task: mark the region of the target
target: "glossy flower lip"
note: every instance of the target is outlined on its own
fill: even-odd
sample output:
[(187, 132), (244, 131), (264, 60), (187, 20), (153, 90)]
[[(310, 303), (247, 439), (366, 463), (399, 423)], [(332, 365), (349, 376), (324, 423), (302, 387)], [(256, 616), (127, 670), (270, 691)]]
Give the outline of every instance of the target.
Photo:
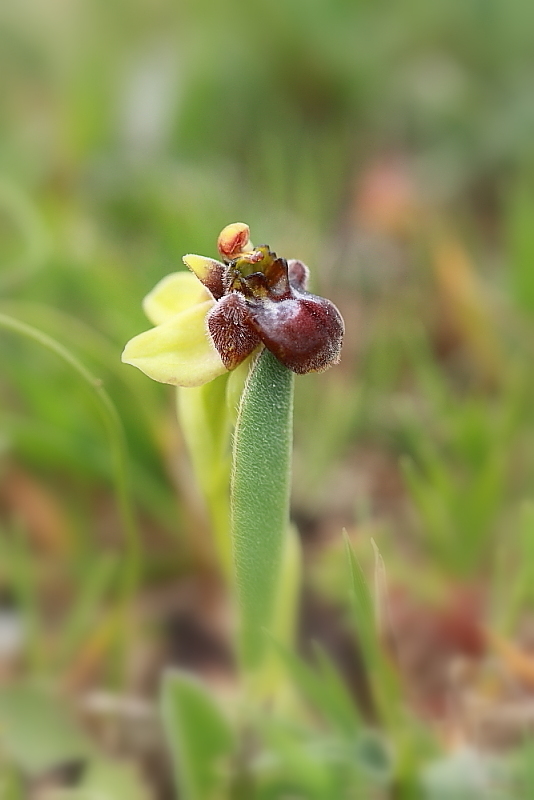
[(155, 327), (134, 337), (125, 347), (121, 360), (138, 368), (156, 381), (182, 386), (199, 386), (235, 368), (264, 345), (288, 368), (299, 374), (326, 369), (339, 361), (344, 329), (343, 319), (335, 306), (329, 300), (306, 292), (308, 269), (301, 261), (281, 259), (265, 245), (255, 248), (250, 243), (248, 226), (243, 223), (232, 223), (221, 232), (217, 243), (223, 261), (193, 254), (187, 255), (182, 259), (191, 272), (174, 273), (162, 279), (143, 301), (144, 312)]

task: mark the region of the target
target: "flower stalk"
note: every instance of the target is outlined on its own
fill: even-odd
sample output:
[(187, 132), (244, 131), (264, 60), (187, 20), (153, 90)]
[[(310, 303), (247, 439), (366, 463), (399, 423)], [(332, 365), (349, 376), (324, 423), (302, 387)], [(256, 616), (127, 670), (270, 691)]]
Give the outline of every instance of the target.
[(239, 653), (244, 671), (251, 674), (260, 669), (266, 650), (265, 629), (272, 630), (276, 597), (280, 587), (283, 554), (286, 538), (289, 534), (289, 515), (294, 375), (265, 349), (254, 364), (244, 389), (239, 409), (234, 438), (231, 495), (233, 551), (237, 600), (239, 609)]
[[(302, 262), (277, 256), (267, 245), (252, 246), (248, 225), (236, 222), (224, 229), (217, 240), (220, 260), (191, 254), (182, 259), (191, 273), (178, 272), (165, 277), (144, 300), (144, 309), (155, 327), (133, 338), (126, 346), (122, 358), (154, 379), (178, 386), (178, 411), (198, 482), (207, 501), (220, 567), (234, 593), (238, 605), (239, 627), (237, 648), (244, 674), (258, 678), (261, 696), (272, 679), (272, 659), (268, 659), (265, 629), (291, 639), (300, 569), (299, 549), (295, 538), (290, 537), (289, 519), (294, 375), (322, 371), (339, 361), (345, 322), (332, 302), (307, 291), (309, 271)], [(230, 455), (231, 429), (235, 420), (233, 449)], [(239, 397), (237, 417), (234, 421), (235, 404)], [(279, 598), (287, 598), (286, 608)]]

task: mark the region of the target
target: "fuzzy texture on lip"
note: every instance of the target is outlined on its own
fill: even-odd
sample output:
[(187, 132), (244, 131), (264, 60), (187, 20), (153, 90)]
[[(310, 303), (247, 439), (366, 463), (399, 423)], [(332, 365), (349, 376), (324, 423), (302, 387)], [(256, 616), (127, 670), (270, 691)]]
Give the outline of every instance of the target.
[(244, 297), (237, 292), (233, 292), (222, 298), (210, 311), (207, 318), (208, 329), (212, 340), (224, 364), (229, 371), (236, 367), (260, 345), (260, 339), (251, 323), (250, 309)]
[(299, 374), (324, 370), (339, 361), (344, 330), (343, 320), (338, 310), (329, 300), (306, 292), (309, 271), (301, 261), (281, 259), (265, 245), (253, 249), (249, 239), (249, 228), (243, 223), (234, 223), (223, 230), (217, 242), (223, 261), (192, 254), (183, 259), (191, 273), (174, 273), (161, 280), (143, 301), (144, 310), (155, 327), (133, 338), (125, 347), (121, 360), (135, 366), (157, 381), (183, 386), (199, 386), (236, 367), (263, 345), (267, 348), (289, 369)]

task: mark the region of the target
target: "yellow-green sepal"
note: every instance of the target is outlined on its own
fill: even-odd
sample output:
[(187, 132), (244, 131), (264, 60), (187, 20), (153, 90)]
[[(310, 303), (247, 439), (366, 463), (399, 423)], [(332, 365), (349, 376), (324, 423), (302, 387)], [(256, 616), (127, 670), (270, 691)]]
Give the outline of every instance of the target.
[(175, 272), (163, 278), (143, 300), (143, 310), (150, 321), (155, 325), (159, 325), (167, 321), (177, 314), (197, 305), (213, 299), (211, 294), (195, 276), (189, 272)]
[(173, 316), (154, 328), (138, 335), (128, 342), (122, 354), (122, 361), (136, 367), (154, 380), (179, 386), (199, 386), (225, 373), (226, 369), (208, 334), (206, 326), (206, 316), (214, 304), (214, 300), (208, 300)]

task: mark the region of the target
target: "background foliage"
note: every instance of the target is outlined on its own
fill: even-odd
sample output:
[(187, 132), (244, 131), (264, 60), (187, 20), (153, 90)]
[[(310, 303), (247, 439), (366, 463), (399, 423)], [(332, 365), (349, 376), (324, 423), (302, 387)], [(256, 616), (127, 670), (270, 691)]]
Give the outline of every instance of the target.
[[(344, 525), (371, 584), (376, 573), (370, 539), (375, 537), (386, 565), (391, 621), (386, 625), (405, 654), (397, 659), (403, 702), (413, 708), (436, 758), (455, 759), (460, 743), (474, 759), (486, 745), (519, 760), (532, 719), (519, 712), (534, 686), (533, 641), (534, 485), (534, 134), (532, 8), (528, 0), (398, 0), (317, 0), (201, 2), (161, 0), (6, 0), (0, 6), (0, 311), (58, 340), (102, 382), (117, 409), (127, 442), (129, 475), (141, 526), (142, 561), (135, 622), (123, 624), (124, 552), (135, 560), (114, 490), (118, 475), (93, 390), (56, 354), (6, 328), (0, 329), (0, 677), (7, 688), (30, 678), (62, 694), (55, 707), (75, 706), (106, 760), (87, 780), (134, 780), (117, 756), (130, 756), (144, 770), (149, 791), (167, 792), (158, 735), (135, 736), (131, 727), (151, 730), (152, 700), (164, 665), (182, 665), (229, 692), (234, 676), (207, 519), (186, 460), (171, 393), (119, 362), (123, 343), (146, 326), (139, 301), (160, 277), (180, 267), (183, 252), (214, 254), (217, 231), (236, 218), (249, 222), (254, 240), (310, 264), (315, 288), (338, 303), (348, 325), (342, 365), (324, 375), (296, 380), (293, 515), (304, 546), (305, 580), (301, 626), (304, 651), (312, 638), (321, 641), (368, 720), (364, 673), (350, 616), (349, 582), (341, 529)], [(263, 732), (306, 797), (333, 797), (331, 761), (316, 763), (310, 752), (337, 753), (326, 723), (318, 746), (311, 718), (300, 733), (300, 747), (275, 723)], [(20, 765), (32, 788), (57, 757), (26, 754), (4, 742), (5, 779), (17, 789)], [(446, 704), (459, 687), (441, 667), (476, 658), (475, 675), (461, 673), (461, 709)], [(388, 728), (396, 752), (410, 753), (394, 720)], [(85, 739), (67, 759), (86, 757)], [(95, 691), (110, 690), (102, 707)]]

